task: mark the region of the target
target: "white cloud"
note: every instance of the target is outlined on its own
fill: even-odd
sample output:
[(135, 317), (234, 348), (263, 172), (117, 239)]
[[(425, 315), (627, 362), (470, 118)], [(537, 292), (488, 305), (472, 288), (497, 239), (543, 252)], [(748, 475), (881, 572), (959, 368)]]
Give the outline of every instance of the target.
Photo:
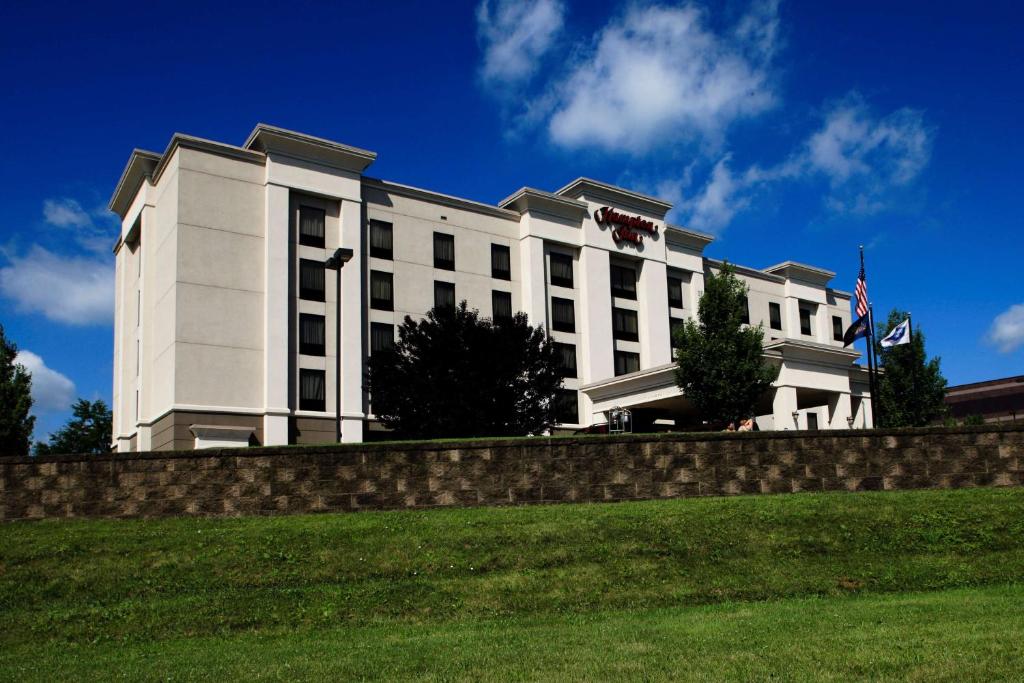
[(586, 53), (565, 81), (557, 85), (547, 129), (553, 141), (565, 147), (595, 147), (610, 151), (644, 152), (655, 144), (698, 141), (714, 147), (732, 122), (761, 113), (775, 103), (768, 66), (777, 44), (777, 2), (757, 4), (731, 32), (715, 33), (707, 24), (704, 12), (695, 6), (631, 6), (623, 17), (611, 21), (597, 36), (594, 48)]
[(527, 82), (538, 69), (540, 60), (553, 44), (563, 28), (565, 8), (559, 0), (531, 0), (527, 1), (503, 0), (483, 0), (477, 8), (478, 38), (485, 53), (480, 73), (482, 80), (490, 87), (500, 88)]
[(44, 201), (43, 210), (45, 220), (52, 225), (60, 227), (92, 227), (92, 219), (76, 200), (68, 198), (61, 199), (48, 199)]
[(23, 366), (32, 375), (31, 392), (34, 402), (34, 409), (41, 411), (59, 411), (66, 410), (72, 403), (75, 397), (75, 385), (69, 378), (47, 366), (41, 357), (30, 351), (21, 348), (15, 358), (15, 363)]
[(1010, 353), (1024, 345), (1024, 304), (1017, 304), (1011, 306), (995, 318), (987, 334), (987, 341), (1003, 353)]
[(51, 320), (76, 325), (99, 324), (109, 323), (113, 316), (113, 295), (114, 273), (112, 259), (103, 259), (59, 256), (39, 246), (34, 246), (25, 257), (8, 256), (9, 264), (0, 269), (0, 295), (13, 301), (19, 311), (41, 313)]
[(745, 177), (735, 177), (727, 165), (731, 158), (727, 156), (716, 163), (708, 180), (700, 192), (691, 199), (681, 201), (677, 211), (688, 216), (686, 225), (695, 228), (713, 233), (717, 233), (730, 223), (735, 214), (746, 207), (750, 202), (750, 197), (745, 193), (751, 182)]
[(43, 204), (43, 218), (49, 225), (73, 232), (74, 241), (80, 246), (94, 253), (107, 253), (115, 241), (119, 225), (113, 214), (105, 207), (98, 207), (90, 211), (85, 210), (77, 199), (66, 198), (46, 199)]

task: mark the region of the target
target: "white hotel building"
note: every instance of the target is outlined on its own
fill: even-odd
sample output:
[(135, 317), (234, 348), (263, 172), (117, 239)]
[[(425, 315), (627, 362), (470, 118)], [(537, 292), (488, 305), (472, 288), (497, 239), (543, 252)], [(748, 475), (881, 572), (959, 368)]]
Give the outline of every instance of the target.
[[(675, 323), (694, 315), (706, 276), (721, 264), (703, 254), (713, 237), (665, 223), (669, 202), (581, 177), (553, 193), (523, 187), (495, 206), (365, 176), (375, 153), (267, 125), (258, 125), (241, 147), (175, 134), (163, 154), (134, 150), (109, 205), (123, 220), (116, 248), (116, 300), (113, 401), (115, 450), (157, 450), (221, 444), (278, 444), (323, 442), (335, 439), (335, 369), (340, 361), (341, 440), (354, 443), (382, 435), (363, 387), (368, 356), (392, 340), (404, 316), (422, 317), (433, 305), (464, 300), (487, 317), (522, 311), (552, 334), (567, 365), (563, 428), (576, 429), (605, 422), (612, 407), (630, 408), (636, 427), (672, 424), (679, 430), (695, 423), (694, 411), (674, 383), (670, 329)], [(758, 409), (761, 429), (846, 428), (871, 424), (866, 370), (855, 364), (859, 354), (843, 347), (840, 337), (850, 322), (850, 294), (829, 287), (833, 272), (787, 261), (765, 269), (737, 267), (747, 285), (750, 323), (765, 325), (765, 355), (781, 367), (774, 391)], [(323, 263), (340, 246), (354, 253), (341, 272), (340, 307), (333, 273)], [(337, 353), (335, 308), (340, 308), (340, 358)]]

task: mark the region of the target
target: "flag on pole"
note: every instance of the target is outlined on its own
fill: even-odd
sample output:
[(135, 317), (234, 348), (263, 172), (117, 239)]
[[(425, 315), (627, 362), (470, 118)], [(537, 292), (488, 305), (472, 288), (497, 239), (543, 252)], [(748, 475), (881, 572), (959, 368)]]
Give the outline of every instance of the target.
[(870, 325), (868, 316), (864, 314), (854, 321), (846, 331), (843, 337), (844, 347), (846, 347), (853, 343), (856, 339), (865, 338), (869, 335), (869, 331)]
[[(855, 289), (856, 303), (856, 307), (855, 311), (858, 317), (862, 318), (868, 314), (868, 300), (866, 280), (863, 257), (863, 250), (861, 253), (861, 262), (859, 274)], [(870, 335), (870, 328), (867, 333)]]
[(887, 348), (903, 344), (908, 344), (910, 341), (910, 322), (909, 318), (896, 326), (883, 338), (879, 342), (882, 346)]

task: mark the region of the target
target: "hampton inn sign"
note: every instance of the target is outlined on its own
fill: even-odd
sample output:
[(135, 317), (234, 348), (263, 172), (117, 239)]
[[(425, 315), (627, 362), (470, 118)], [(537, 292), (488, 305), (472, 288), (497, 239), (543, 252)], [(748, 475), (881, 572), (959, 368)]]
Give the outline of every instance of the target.
[(604, 206), (594, 212), (595, 221), (602, 225), (613, 226), (612, 237), (617, 242), (627, 241), (636, 244), (641, 244), (645, 233), (652, 235), (657, 234), (657, 224), (640, 216), (630, 216), (619, 213), (610, 207)]

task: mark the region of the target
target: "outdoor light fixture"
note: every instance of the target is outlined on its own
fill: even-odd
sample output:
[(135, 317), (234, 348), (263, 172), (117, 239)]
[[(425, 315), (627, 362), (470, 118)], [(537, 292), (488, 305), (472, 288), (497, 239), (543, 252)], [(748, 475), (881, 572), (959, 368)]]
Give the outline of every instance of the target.
[(795, 410), (791, 413), (796, 427), (799, 428), (799, 411)]
[(354, 254), (352, 249), (344, 248), (337, 248), (331, 257), (326, 260), (324, 265), (325, 269), (336, 271), (336, 347), (335, 370), (335, 410), (336, 442), (341, 442), (341, 414), (340, 389), (341, 377), (340, 366), (341, 344), (341, 271), (345, 263), (351, 260)]
[(846, 419), (848, 426), (849, 429), (853, 429), (854, 417), (849, 415)]

